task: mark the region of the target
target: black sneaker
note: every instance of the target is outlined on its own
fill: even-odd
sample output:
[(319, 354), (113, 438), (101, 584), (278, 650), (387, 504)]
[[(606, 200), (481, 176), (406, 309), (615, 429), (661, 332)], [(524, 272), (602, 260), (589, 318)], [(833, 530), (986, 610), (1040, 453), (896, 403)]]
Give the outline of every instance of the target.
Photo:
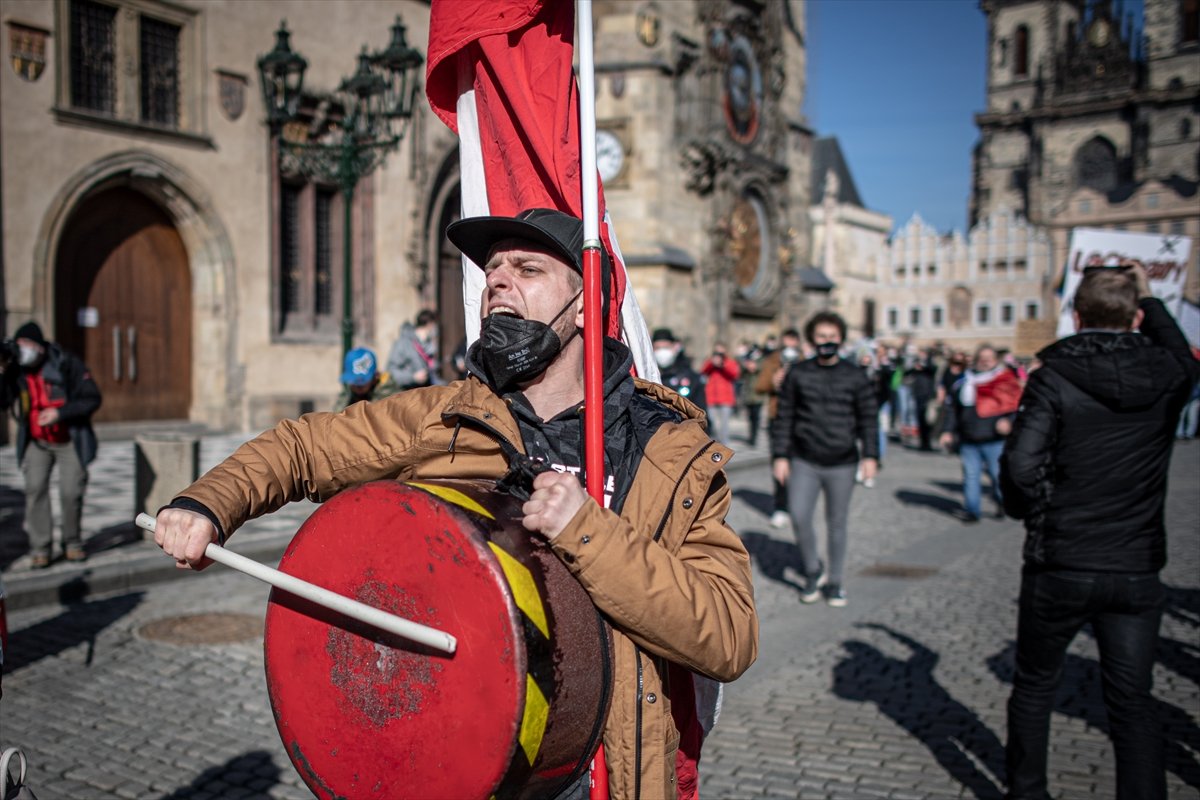
[(812, 576), (807, 576), (802, 589), (800, 598), (802, 603), (809, 604), (816, 602), (821, 597), (821, 588), (825, 583), (827, 577), (824, 566), (822, 563), (817, 574)]
[(830, 607), (840, 608), (847, 606), (847, 598), (844, 590), (839, 584), (828, 584), (823, 587), (824, 598)]

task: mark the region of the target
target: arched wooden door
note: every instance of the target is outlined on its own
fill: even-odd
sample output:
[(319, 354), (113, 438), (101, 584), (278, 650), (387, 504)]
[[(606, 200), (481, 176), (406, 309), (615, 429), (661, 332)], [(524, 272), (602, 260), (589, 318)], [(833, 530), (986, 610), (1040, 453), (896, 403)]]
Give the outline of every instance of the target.
[(99, 421), (187, 419), (191, 400), (191, 280), (188, 258), (180, 236), (168, 216), (144, 195), (127, 188), (103, 191), (80, 204), (64, 232), (59, 249), (56, 278), (57, 340), (83, 357), (103, 393), (103, 404), (95, 419)]

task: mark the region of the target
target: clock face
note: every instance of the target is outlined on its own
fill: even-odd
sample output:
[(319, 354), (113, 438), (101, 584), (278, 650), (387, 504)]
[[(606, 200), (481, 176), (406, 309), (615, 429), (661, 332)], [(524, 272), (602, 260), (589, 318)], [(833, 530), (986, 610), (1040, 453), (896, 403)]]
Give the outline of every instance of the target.
[(604, 130), (596, 130), (596, 163), (597, 169), (603, 182), (610, 182), (620, 174), (624, 159), (624, 149), (620, 140), (612, 131)]
[(761, 72), (751, 44), (744, 36), (736, 35), (729, 49), (729, 61), (726, 69), (724, 107), (727, 126), (731, 137), (742, 144), (747, 144), (753, 141), (757, 135), (763, 95), (763, 85)]
[(751, 286), (758, 274), (763, 250), (762, 244), (762, 229), (759, 218), (759, 212), (748, 198), (743, 198), (735, 205), (732, 216), (730, 252), (735, 256), (734, 277), (739, 288), (746, 289)]
[(1090, 27), (1088, 33), (1088, 37), (1091, 44), (1096, 47), (1103, 47), (1108, 43), (1110, 36), (1110, 29), (1106, 20), (1096, 20)]

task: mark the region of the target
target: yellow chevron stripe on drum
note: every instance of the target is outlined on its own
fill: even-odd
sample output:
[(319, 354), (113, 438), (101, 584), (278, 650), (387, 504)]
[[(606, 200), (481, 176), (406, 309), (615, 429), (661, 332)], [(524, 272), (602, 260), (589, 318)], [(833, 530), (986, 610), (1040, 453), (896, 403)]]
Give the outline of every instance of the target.
[(494, 515), (474, 500), (465, 494), (455, 489), (443, 485), (408, 482), (406, 485), (421, 489), (472, 512), (491, 520), (495, 519)]
[(530, 570), (494, 543), (490, 541), (488, 544), (496, 555), (505, 574), (517, 605), (544, 636), (549, 639), (548, 623), (541, 597)]
[(526, 698), (519, 736), (519, 741), (531, 766), (535, 760), (542, 742), (549, 713), (549, 704), (545, 697), (531, 675), (527, 674), (526, 691)]

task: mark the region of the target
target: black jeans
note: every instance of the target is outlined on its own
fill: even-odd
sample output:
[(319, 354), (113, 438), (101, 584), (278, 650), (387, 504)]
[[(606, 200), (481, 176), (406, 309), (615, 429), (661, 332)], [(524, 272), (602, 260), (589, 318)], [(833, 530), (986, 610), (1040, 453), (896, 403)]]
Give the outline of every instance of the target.
[(1118, 798), (1122, 800), (1166, 798), (1162, 731), (1151, 692), (1153, 662), (1166, 593), (1156, 573), (1100, 573), (1065, 571), (1026, 572), (1023, 576), (1020, 593), (1015, 676), (1008, 708), (1007, 772), (1010, 798), (1047, 798), (1047, 751), (1050, 717), (1068, 645), (1085, 623), (1090, 622), (1099, 647), (1103, 695), (1116, 757)]

